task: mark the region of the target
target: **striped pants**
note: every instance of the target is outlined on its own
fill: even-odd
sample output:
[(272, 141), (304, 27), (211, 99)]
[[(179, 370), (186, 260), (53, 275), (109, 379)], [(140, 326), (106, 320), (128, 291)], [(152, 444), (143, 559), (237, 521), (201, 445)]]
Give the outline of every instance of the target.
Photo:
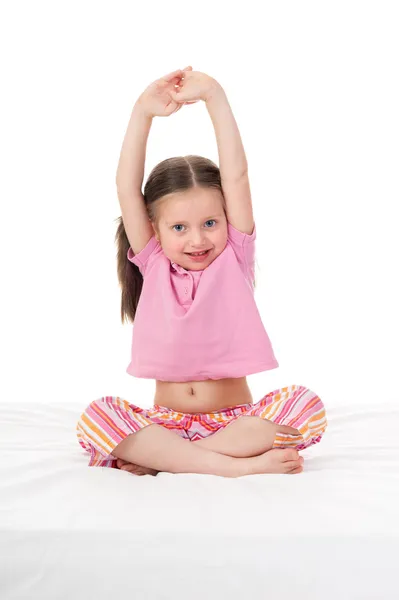
[(277, 433), (272, 448), (285, 448), (290, 447), (301, 450), (319, 442), (327, 426), (325, 408), (319, 397), (311, 390), (303, 386), (291, 385), (269, 393), (256, 403), (249, 403), (225, 408), (216, 412), (196, 414), (178, 412), (156, 404), (150, 409), (141, 408), (119, 397), (107, 396), (92, 401), (79, 418), (76, 428), (78, 442), (83, 449), (90, 454), (88, 466), (116, 467), (117, 458), (111, 454), (118, 444), (129, 435), (151, 424), (158, 424), (191, 441), (195, 441), (216, 433), (241, 416), (255, 416), (269, 420), (276, 424), (289, 426), (298, 430), (300, 434)]

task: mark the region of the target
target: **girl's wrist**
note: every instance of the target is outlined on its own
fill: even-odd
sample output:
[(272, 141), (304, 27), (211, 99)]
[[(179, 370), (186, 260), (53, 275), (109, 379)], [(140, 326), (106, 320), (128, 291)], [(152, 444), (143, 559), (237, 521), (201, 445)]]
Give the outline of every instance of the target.
[(205, 95), (204, 100), (207, 105), (221, 100), (226, 98), (226, 95), (222, 86), (215, 80), (214, 85), (213, 83), (209, 90)]
[(141, 101), (141, 98), (139, 97), (136, 102), (133, 109), (135, 113), (139, 115), (143, 118), (145, 119), (152, 120), (154, 117), (154, 115), (148, 113), (145, 109)]

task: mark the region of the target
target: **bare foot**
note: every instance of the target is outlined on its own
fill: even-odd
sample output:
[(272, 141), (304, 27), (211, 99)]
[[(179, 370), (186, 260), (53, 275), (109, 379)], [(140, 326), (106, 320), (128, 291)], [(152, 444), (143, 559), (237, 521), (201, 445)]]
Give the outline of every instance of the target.
[(149, 475), (156, 476), (159, 471), (152, 469), (133, 464), (123, 460), (119, 458), (117, 460), (117, 468), (127, 471), (135, 475)]
[(276, 448), (269, 450), (264, 453), (250, 459), (252, 461), (251, 470), (251, 474), (271, 473), (294, 474), (302, 472), (304, 460), (302, 456), (300, 456), (297, 450), (291, 448), (283, 449)]

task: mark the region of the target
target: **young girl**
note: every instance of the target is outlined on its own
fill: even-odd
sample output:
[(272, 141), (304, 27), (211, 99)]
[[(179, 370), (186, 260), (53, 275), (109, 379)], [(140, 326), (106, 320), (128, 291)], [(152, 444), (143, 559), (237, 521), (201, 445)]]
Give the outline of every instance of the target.
[[(186, 67), (155, 81), (140, 95), (133, 109), (122, 147), (116, 181), (122, 215), (116, 235), (118, 247), (118, 276), (122, 291), (121, 319), (134, 321), (131, 361), (126, 371), (133, 376), (156, 379), (156, 391), (152, 409), (144, 409), (119, 397), (107, 396), (94, 400), (81, 415), (77, 425), (78, 442), (90, 455), (89, 465), (120, 468), (137, 475), (155, 475), (159, 472), (212, 474), (229, 477), (266, 473), (296, 474), (303, 471), (303, 458), (297, 452), (320, 441), (327, 425), (324, 405), (315, 393), (304, 386), (292, 385), (270, 392), (254, 405), (245, 375), (277, 368), (278, 364), (254, 300), (254, 261), (256, 229), (253, 217), (247, 163), (239, 132), (224, 90), (214, 78)], [(168, 116), (200, 100), (205, 102), (216, 133), (220, 168), (208, 159), (194, 155), (165, 159), (153, 169), (141, 194), (147, 139), (154, 116)]]

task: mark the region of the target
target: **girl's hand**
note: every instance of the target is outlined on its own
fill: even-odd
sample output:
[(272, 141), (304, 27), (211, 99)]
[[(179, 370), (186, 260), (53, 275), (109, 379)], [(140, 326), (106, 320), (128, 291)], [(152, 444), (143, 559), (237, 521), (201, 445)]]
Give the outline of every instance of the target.
[(175, 91), (175, 85), (179, 90), (183, 78), (188, 70), (193, 69), (190, 65), (183, 70), (179, 69), (162, 77), (150, 84), (140, 96), (138, 102), (146, 115), (151, 117), (160, 116), (168, 116), (181, 109), (184, 104), (192, 104), (195, 102), (177, 102), (172, 98), (171, 93)]
[(204, 73), (197, 71), (192, 71), (191, 67), (187, 67), (184, 71), (183, 76), (179, 84), (179, 88), (177, 91), (174, 89), (170, 89), (169, 93), (172, 99), (177, 103), (187, 103), (196, 102), (200, 100), (207, 102), (216, 89), (220, 87), (217, 81)]

